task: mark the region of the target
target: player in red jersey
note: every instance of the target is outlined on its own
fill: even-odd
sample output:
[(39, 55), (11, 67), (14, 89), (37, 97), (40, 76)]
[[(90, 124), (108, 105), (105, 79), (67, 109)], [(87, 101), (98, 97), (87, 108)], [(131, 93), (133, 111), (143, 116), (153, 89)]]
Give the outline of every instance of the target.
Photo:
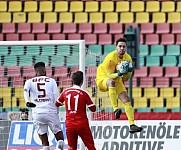
[(69, 150), (77, 150), (77, 144), (78, 136), (80, 136), (85, 145), (88, 149), (89, 150), (96, 150), (96, 149), (94, 145), (93, 137), (90, 129), (88, 120), (86, 112), (86, 105), (92, 112), (96, 112), (96, 107), (94, 103), (89, 95), (85, 90), (81, 89), (81, 85), (83, 84), (83, 73), (82, 71), (78, 71), (74, 73), (73, 72), (72, 78), (73, 82), (73, 86), (63, 91), (58, 99), (55, 103), (56, 106), (62, 106), (65, 101), (66, 115), (66, 122), (65, 120), (66, 126), (66, 132), (69, 148)]

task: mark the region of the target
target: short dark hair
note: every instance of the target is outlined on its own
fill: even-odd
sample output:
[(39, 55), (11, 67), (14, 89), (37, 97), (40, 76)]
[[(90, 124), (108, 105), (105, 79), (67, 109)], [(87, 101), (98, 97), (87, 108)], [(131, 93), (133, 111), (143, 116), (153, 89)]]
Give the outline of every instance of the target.
[(73, 84), (78, 85), (80, 85), (83, 81), (83, 72), (81, 71), (77, 71), (75, 72), (74, 72), (72, 76)]
[(116, 45), (117, 46), (119, 42), (123, 42), (127, 43), (127, 39), (125, 38), (119, 38), (118, 40), (117, 38)]
[(37, 62), (34, 66), (35, 69), (39, 67), (45, 67), (45, 63), (43, 62)]

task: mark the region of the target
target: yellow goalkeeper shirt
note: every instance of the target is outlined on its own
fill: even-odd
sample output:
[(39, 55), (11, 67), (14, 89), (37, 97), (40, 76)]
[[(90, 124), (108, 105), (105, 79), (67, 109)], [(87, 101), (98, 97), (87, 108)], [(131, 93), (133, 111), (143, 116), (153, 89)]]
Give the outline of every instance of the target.
[(96, 78), (96, 83), (98, 86), (100, 82), (105, 78), (111, 78), (115, 80), (116, 82), (120, 79), (122, 80), (122, 78), (117, 78), (118, 77), (117, 74), (116, 66), (122, 61), (128, 60), (129, 61), (132, 63), (132, 59), (130, 55), (126, 53), (124, 54), (122, 59), (119, 58), (117, 53), (115, 49), (114, 51), (108, 54), (105, 58), (103, 62), (98, 66)]

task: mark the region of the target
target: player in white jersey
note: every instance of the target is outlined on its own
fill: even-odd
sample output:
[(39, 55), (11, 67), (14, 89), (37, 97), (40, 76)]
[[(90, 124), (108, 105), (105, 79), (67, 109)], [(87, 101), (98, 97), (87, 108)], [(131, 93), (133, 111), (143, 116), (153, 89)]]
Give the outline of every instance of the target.
[(45, 63), (43, 62), (39, 62), (34, 65), (34, 68), (36, 73), (36, 77), (29, 79), (25, 82), (24, 89), (24, 97), (26, 102), (26, 106), (28, 107), (32, 107), (32, 110), (33, 122), (43, 146), (43, 150), (50, 150), (50, 148), (47, 134), (48, 130), (48, 126), (54, 134), (57, 141), (56, 149), (59, 150), (63, 150), (64, 140), (63, 132), (62, 131), (58, 114), (58, 109), (54, 102), (58, 99), (58, 91), (56, 81), (52, 78), (47, 77), (46, 74)]

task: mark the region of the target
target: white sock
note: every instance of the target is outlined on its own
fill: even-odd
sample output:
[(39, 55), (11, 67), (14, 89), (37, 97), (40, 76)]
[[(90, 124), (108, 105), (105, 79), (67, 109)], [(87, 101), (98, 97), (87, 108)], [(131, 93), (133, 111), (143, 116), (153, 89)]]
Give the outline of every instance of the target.
[(64, 141), (62, 140), (58, 140), (56, 146), (56, 150), (63, 150), (64, 145)]
[(50, 150), (49, 146), (43, 146), (43, 150)]

